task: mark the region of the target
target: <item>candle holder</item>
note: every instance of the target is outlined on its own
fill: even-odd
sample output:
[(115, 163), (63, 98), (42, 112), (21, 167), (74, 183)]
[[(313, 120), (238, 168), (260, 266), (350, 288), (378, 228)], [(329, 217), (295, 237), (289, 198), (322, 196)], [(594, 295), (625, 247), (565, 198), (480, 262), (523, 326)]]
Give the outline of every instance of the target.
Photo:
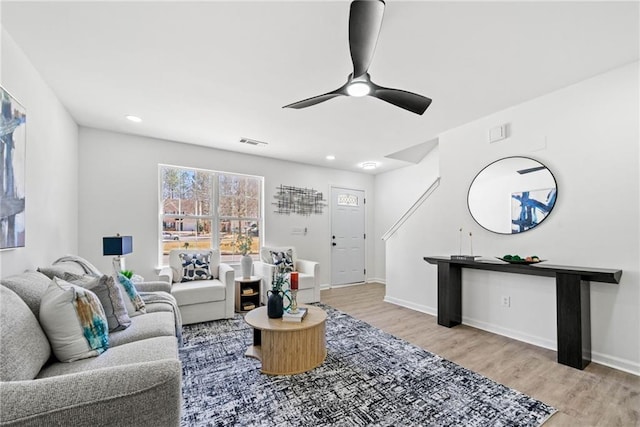
[(297, 314), (298, 313), (297, 294), (298, 290), (293, 290), (292, 288), (291, 293), (291, 300), (289, 312), (293, 314)]
[(473, 261), (481, 256), (474, 256), (473, 253), (472, 236), (472, 232), (469, 232), (470, 255), (462, 255), (462, 249), (463, 229), (462, 226), (459, 230), (459, 253), (456, 255), (451, 255), (449, 259), (456, 260), (460, 260)]

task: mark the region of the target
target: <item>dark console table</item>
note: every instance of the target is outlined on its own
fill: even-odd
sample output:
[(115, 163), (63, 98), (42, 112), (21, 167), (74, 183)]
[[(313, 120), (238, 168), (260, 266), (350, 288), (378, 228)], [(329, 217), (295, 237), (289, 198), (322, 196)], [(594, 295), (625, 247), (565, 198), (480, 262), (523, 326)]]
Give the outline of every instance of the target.
[(510, 264), (499, 261), (449, 259), (449, 257), (433, 256), (424, 258), (427, 263), (438, 265), (438, 325), (452, 327), (462, 323), (462, 268), (468, 268), (540, 276), (555, 277), (556, 283), (557, 333), (557, 357), (559, 363), (583, 370), (591, 361), (590, 281), (618, 284), (622, 274), (621, 270), (551, 265), (543, 263), (533, 265), (517, 264)]

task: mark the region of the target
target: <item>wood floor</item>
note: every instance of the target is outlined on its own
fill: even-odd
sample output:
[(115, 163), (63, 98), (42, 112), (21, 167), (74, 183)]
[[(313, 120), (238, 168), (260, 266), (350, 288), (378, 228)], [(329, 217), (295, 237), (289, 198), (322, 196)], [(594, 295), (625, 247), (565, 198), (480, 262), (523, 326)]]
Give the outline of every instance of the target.
[(565, 426), (640, 426), (640, 377), (593, 363), (581, 371), (556, 363), (556, 352), (463, 325), (452, 328), (440, 327), (433, 316), (384, 302), (385, 285), (372, 283), (325, 290), (321, 291), (321, 301), (385, 331), (456, 363), (553, 406), (559, 410), (545, 425), (545, 427)]

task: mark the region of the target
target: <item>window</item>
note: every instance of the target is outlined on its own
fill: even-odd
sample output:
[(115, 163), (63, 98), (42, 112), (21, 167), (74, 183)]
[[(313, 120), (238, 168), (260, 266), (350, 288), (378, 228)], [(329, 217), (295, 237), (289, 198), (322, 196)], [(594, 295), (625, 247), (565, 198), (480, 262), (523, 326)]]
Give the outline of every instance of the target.
[(260, 230), (262, 206), (262, 177), (160, 165), (160, 249), (159, 257), (161, 265), (168, 265), (168, 255), (170, 250), (179, 248), (200, 249), (220, 248), (222, 262), (239, 261), (241, 254), (237, 244), (239, 236), (251, 236), (251, 256), (257, 255), (260, 247)]

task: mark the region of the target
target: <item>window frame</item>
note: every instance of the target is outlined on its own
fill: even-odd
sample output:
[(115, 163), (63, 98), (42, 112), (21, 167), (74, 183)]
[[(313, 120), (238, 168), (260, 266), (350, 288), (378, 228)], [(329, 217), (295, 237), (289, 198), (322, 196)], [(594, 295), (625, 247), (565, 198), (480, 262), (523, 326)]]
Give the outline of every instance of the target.
[[(166, 240), (162, 237), (165, 232), (165, 222), (167, 218), (186, 219), (197, 221), (202, 220), (211, 222), (211, 236), (209, 241), (211, 248), (218, 248), (221, 255), (221, 261), (230, 264), (235, 264), (239, 262), (242, 255), (237, 253), (230, 254), (222, 254), (220, 225), (222, 221), (237, 222), (249, 221), (254, 222), (258, 225), (258, 236), (252, 236), (258, 239), (257, 251), (248, 254), (258, 260), (261, 243), (264, 238), (263, 232), (264, 214), (264, 177), (255, 175), (221, 171), (159, 163), (158, 168), (158, 232), (157, 236), (158, 246), (158, 266), (164, 267), (169, 265), (168, 256), (164, 254)], [(164, 182), (163, 171), (168, 168), (175, 169), (181, 172), (186, 171), (203, 173), (208, 175), (210, 183), (209, 205), (209, 214), (205, 215), (187, 214), (181, 213), (173, 214), (164, 212), (165, 207), (163, 194)], [(221, 175), (255, 179), (258, 183), (258, 217), (224, 216), (220, 215), (220, 179)]]

